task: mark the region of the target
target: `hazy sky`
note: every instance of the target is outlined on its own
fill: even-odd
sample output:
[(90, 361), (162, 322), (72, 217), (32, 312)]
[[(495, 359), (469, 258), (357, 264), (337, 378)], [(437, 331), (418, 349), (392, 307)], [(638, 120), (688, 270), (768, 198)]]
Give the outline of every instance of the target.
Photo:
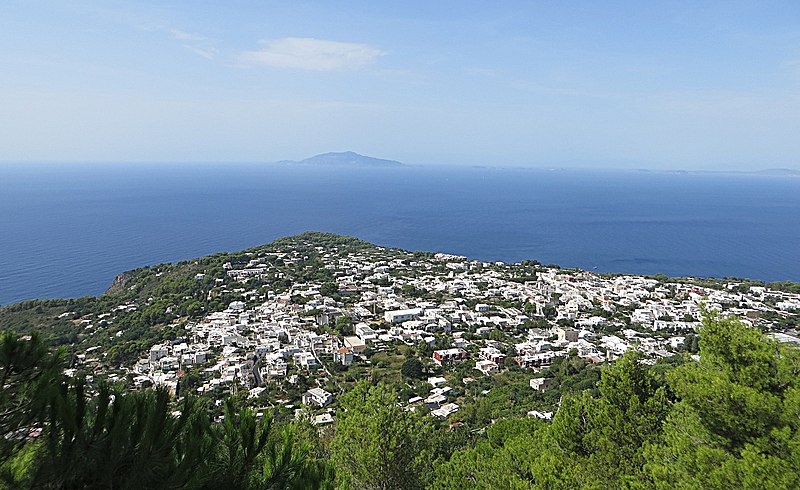
[(800, 167), (800, 1), (584, 1), (499, 2), (397, 1), (330, 2), (204, 1), (166, 2), (3, 0), (0, 4), (0, 160), (179, 161), (268, 161), (303, 158), (320, 152), (350, 150), (414, 164), (535, 165), (717, 169)]

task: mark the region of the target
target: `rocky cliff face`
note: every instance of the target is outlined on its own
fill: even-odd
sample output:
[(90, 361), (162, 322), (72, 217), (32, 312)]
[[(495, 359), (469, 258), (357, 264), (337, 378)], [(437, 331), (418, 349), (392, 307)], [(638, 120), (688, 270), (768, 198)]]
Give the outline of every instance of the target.
[(125, 292), (129, 283), (135, 277), (131, 270), (127, 272), (124, 272), (116, 276), (112, 282), (111, 286), (106, 290), (105, 294), (109, 294), (116, 295), (121, 294)]

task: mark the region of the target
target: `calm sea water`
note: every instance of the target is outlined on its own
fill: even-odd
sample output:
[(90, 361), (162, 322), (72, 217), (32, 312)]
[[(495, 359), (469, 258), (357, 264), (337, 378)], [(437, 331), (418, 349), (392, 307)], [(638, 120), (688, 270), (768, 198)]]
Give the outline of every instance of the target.
[(154, 263), (187, 259), (221, 251), (234, 251), (312, 229), (356, 236), (381, 245), (462, 254), (475, 259), (513, 261), (527, 259), (606, 272), (755, 278), (765, 280), (800, 280), (800, 178), (741, 175), (505, 169), (417, 168), (377, 169), (174, 164), (42, 165), (0, 165), (0, 305), (27, 299), (95, 295), (104, 291), (119, 272)]

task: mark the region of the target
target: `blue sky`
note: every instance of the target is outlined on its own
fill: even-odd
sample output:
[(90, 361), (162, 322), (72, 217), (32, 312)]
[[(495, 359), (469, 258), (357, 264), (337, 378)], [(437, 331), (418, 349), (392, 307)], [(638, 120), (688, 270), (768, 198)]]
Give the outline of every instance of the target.
[(800, 168), (800, 2), (738, 1), (411, 2), (268, 2), (24, 1), (6, 0), (0, 4), (0, 161), (268, 161), (303, 158), (320, 152), (350, 150), (414, 164), (574, 166), (716, 169)]

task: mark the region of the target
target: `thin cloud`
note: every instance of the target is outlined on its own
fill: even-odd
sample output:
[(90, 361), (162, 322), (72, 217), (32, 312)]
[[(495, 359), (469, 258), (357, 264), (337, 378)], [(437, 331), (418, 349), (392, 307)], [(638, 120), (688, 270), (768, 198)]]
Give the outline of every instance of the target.
[(203, 47), (192, 45), (183, 45), (183, 47), (196, 54), (204, 58), (211, 60), (218, 54), (219, 50), (215, 48), (211, 47)]
[(361, 68), (374, 62), (376, 58), (386, 53), (366, 44), (342, 42), (309, 38), (288, 37), (279, 39), (260, 41), (264, 46), (261, 50), (243, 52), (238, 59), (244, 63), (282, 68), (321, 71), (338, 71)]
[(166, 30), (174, 39), (184, 41), (206, 41), (210, 39), (208, 37), (199, 34), (187, 32), (178, 29), (170, 28)]
[(211, 60), (215, 58), (219, 51), (214, 45), (218, 41), (201, 34), (185, 31), (163, 24), (149, 24), (147, 25), (136, 25), (138, 29), (167, 35), (173, 40), (180, 42), (181, 46), (191, 52), (204, 58)]
[(170, 27), (164, 29), (173, 39), (181, 42), (184, 48), (206, 59), (211, 60), (215, 58), (219, 50), (213, 46), (214, 40), (198, 33), (187, 32), (179, 29)]

